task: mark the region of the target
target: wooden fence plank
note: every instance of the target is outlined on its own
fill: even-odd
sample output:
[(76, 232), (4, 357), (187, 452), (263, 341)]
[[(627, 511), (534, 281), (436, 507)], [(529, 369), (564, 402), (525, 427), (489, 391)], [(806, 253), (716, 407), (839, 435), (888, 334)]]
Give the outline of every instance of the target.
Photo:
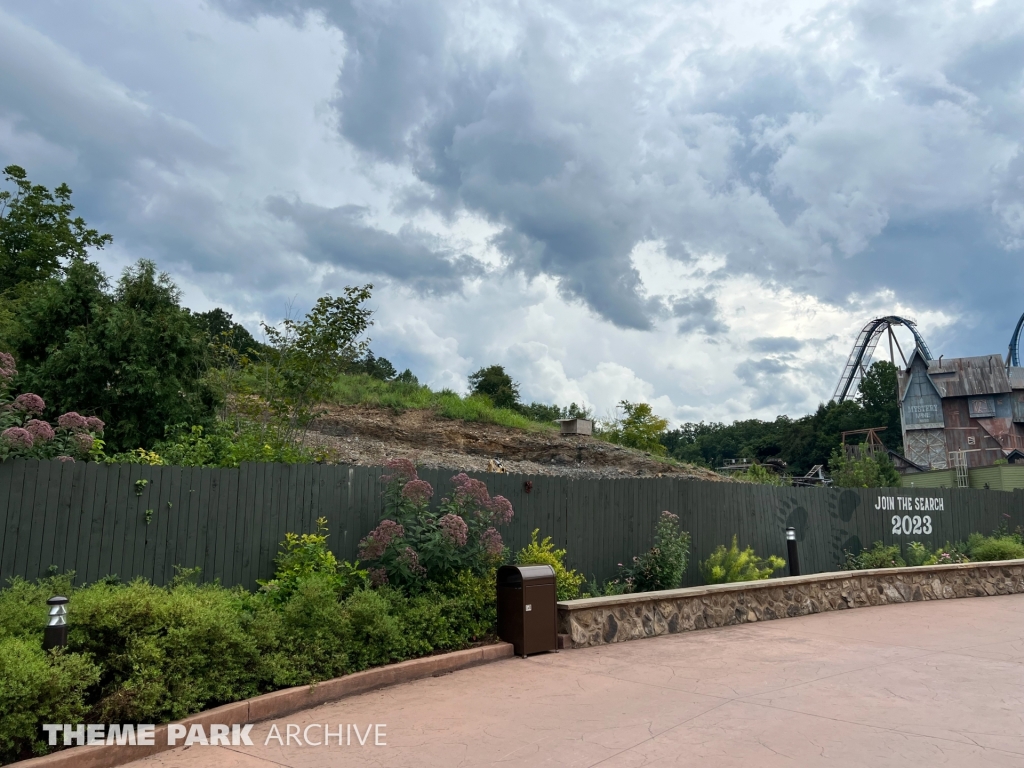
[[(31, 481), (25, 484), (22, 506), (26, 510), (30, 510), (28, 518), (19, 539), (19, 546), (15, 558), (15, 572), (29, 574), (29, 578), (36, 578), (38, 574), (38, 559), (41, 548), (45, 510), (46, 492), (51, 462), (32, 461), (28, 469), (32, 474)], [(28, 562), (33, 562), (33, 570), (28, 570)]]
[(6, 495), (7, 505), (6, 523), (3, 530), (4, 536), (2, 544), (2, 561), (0, 561), (0, 576), (5, 584), (7, 579), (17, 574), (15, 560), (22, 528), (26, 522), (31, 522), (25, 514), (23, 504), (24, 488), (29, 462), (22, 460), (18, 460), (0, 465), (7, 470), (0, 478), (8, 482)]
[(78, 541), (77, 570), (76, 584), (82, 585), (93, 582), (97, 577), (93, 574), (98, 571), (100, 543), (100, 539), (102, 535), (106, 482), (111, 473), (111, 467), (90, 463), (87, 467)]
[[(62, 572), (74, 570), (77, 564), (78, 543), (82, 518), (86, 476), (90, 463), (82, 462), (77, 462), (70, 465), (71, 469), (66, 502), (62, 499), (62, 516), (64, 527), (62, 541), (63, 545), (59, 555), (60, 559), (57, 564)], [(55, 559), (57, 554), (55, 549)]]
[[(41, 550), (38, 557), (38, 567), (40, 576), (51, 567), (60, 568), (55, 557), (55, 547), (58, 536), (66, 531), (66, 526), (62, 526), (59, 520), (62, 495), (64, 470), (67, 469), (68, 483), (68, 497), (70, 493), (70, 470), (73, 465), (62, 463), (53, 466), (50, 473), (44, 506)], [(63, 549), (63, 542), (59, 548)]]

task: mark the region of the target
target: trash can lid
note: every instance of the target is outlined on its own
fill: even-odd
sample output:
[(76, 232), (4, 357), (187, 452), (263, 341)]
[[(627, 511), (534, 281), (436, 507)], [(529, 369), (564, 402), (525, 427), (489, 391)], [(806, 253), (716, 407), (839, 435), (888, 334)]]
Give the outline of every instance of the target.
[(552, 567), (546, 564), (534, 564), (532, 565), (507, 565), (499, 568), (497, 574), (497, 584), (502, 585), (508, 585), (554, 583), (555, 573)]

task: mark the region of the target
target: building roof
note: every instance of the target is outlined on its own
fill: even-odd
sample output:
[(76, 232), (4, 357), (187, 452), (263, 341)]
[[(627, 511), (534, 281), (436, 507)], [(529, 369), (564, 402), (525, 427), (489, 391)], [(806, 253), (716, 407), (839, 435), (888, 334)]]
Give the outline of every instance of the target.
[(1012, 389), (1024, 389), (1024, 367), (1010, 367), (1008, 370), (1008, 377), (1010, 385)]
[(942, 397), (957, 397), (1003, 393), (1011, 392), (1010, 382), (1000, 354), (982, 356), (932, 360), (928, 362), (928, 371), (929, 377)]

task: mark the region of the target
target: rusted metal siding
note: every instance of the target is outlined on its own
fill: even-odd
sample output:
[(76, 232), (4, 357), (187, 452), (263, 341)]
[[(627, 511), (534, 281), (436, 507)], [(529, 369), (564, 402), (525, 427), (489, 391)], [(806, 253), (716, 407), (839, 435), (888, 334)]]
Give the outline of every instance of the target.
[(942, 361), (934, 360), (928, 364), (928, 375), (942, 397), (975, 396), (1010, 392), (1011, 388), (1001, 355), (997, 354), (977, 357), (957, 358)]

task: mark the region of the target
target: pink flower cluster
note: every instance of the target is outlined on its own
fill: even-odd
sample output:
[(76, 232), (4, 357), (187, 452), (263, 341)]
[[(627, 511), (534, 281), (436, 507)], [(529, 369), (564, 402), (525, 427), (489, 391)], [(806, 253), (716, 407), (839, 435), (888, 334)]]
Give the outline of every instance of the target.
[(82, 432), (87, 431), (89, 427), (88, 420), (83, 416), (76, 412), (69, 412), (62, 415), (58, 418), (58, 427), (74, 432)]
[(404, 536), (405, 532), (403, 526), (392, 520), (384, 520), (359, 543), (360, 556), (369, 560), (375, 560), (382, 556), (389, 545), (395, 540)]
[(441, 517), (438, 524), (445, 538), (457, 547), (461, 547), (466, 544), (468, 536), (468, 524), (458, 515), (449, 513)]
[(32, 434), (26, 429), (19, 427), (10, 427), (3, 431), (0, 436), (7, 444), (13, 448), (19, 448), (28, 449), (32, 448), (34, 441)]
[(433, 495), (434, 491), (431, 485), (426, 481), (419, 479), (414, 479), (407, 482), (403, 487), (402, 492), (402, 496), (413, 503), (419, 505), (425, 504)]
[(482, 547), (487, 554), (493, 557), (501, 555), (504, 547), (501, 535), (495, 528), (489, 526), (481, 535), (480, 539)]
[(499, 525), (509, 523), (514, 515), (512, 504), (507, 498), (498, 495), (491, 498), (487, 506), (492, 515), (491, 521)]
[(32, 393), (25, 393), (16, 397), (13, 403), (13, 409), (27, 413), (37, 415), (41, 415), (45, 409), (45, 401), (39, 396)]
[(454, 488), (453, 496), (456, 503), (462, 505), (471, 505), (476, 507), (475, 511), (478, 517), (488, 522), (492, 522), (498, 525), (509, 523), (514, 514), (511, 503), (507, 498), (500, 496), (491, 497), (484, 482), (470, 478), (463, 472), (451, 478)]
[(5, 386), (9, 384), (17, 374), (17, 370), (13, 356), (5, 352), (0, 352), (0, 385)]
[(94, 438), (90, 435), (86, 433), (75, 433), (72, 438), (75, 446), (81, 454), (88, 454), (92, 449), (94, 445)]
[(454, 492), (457, 501), (464, 503), (471, 500), (475, 502), (480, 506), (484, 506), (491, 500), (486, 485), (481, 481), (472, 479), (464, 473), (460, 473), (450, 479), (455, 487)]
[(55, 437), (55, 432), (48, 422), (37, 419), (31, 419), (25, 423), (24, 428), (32, 435), (34, 442), (43, 443), (48, 442)]
[(388, 578), (386, 570), (383, 568), (369, 568), (367, 572), (372, 586), (382, 586), (388, 583)]
[(409, 459), (403, 458), (396, 458), (385, 461), (385, 468), (391, 474), (386, 474), (381, 477), (381, 481), (386, 484), (398, 480), (409, 481), (419, 479), (414, 465)]
[(406, 566), (413, 574), (422, 575), (426, 574), (426, 568), (420, 564), (418, 555), (412, 547), (406, 547), (404, 551), (398, 556), (398, 561)]
[(87, 428), (92, 432), (102, 435), (105, 428), (105, 422), (94, 416), (86, 417)]

